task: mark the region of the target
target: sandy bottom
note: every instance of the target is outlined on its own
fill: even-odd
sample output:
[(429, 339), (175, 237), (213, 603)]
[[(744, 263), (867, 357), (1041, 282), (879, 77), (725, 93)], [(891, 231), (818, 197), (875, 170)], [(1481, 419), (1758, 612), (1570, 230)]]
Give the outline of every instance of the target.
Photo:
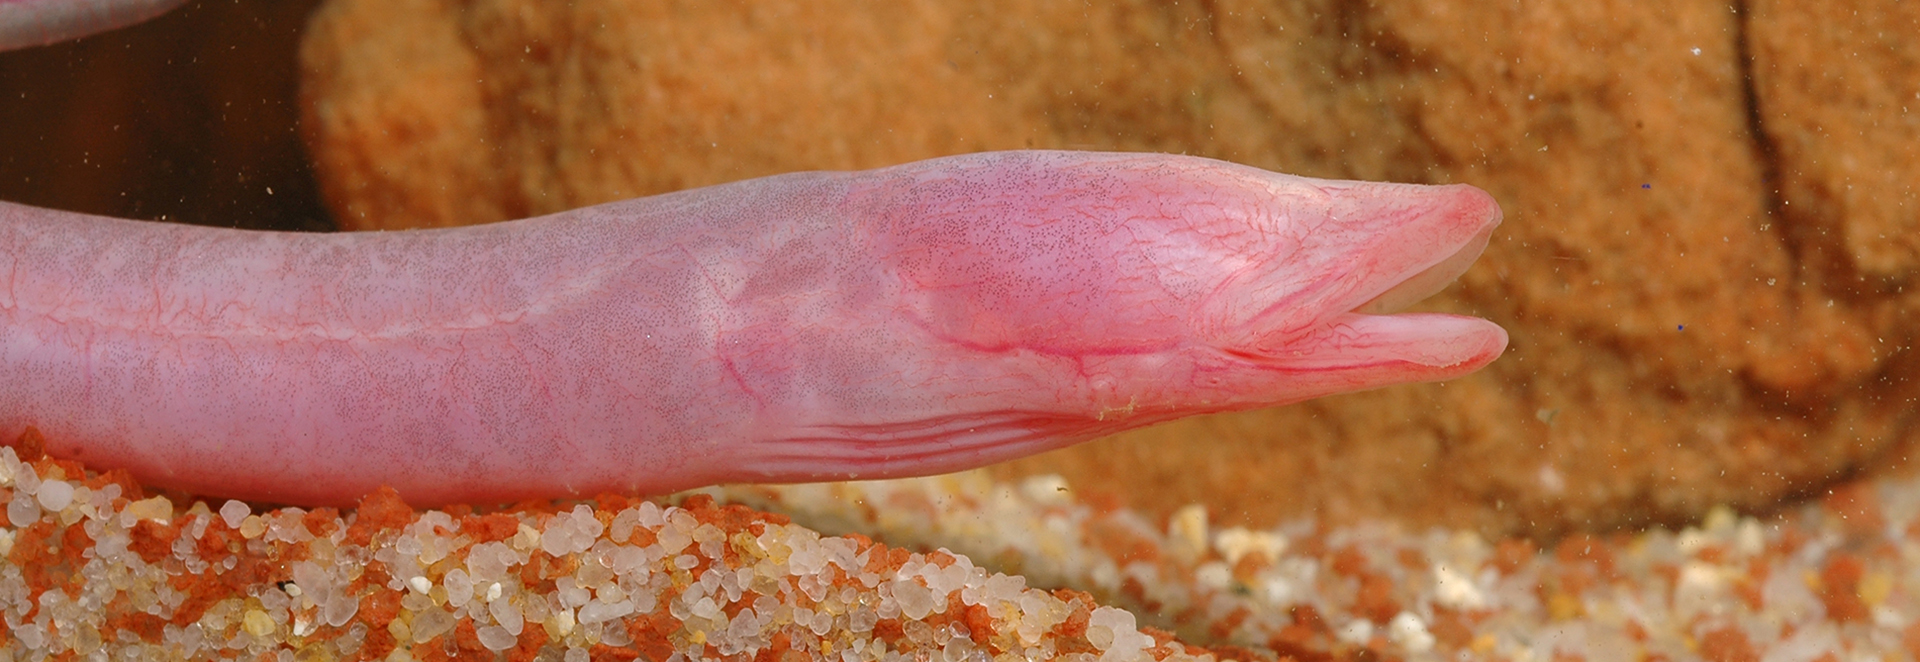
[(1408, 531), (1377, 522), (1327, 527), (1301, 523), (1263, 531), (1212, 528), (1198, 507), (1156, 524), (1129, 510), (1085, 502), (1056, 477), (997, 484), (980, 473), (901, 481), (777, 487), (723, 487), (649, 501), (608, 495), (588, 502), (528, 503), (501, 510), (413, 510), (391, 493), (372, 494), (354, 511), (278, 509), (152, 493), (126, 478), (39, 456), (28, 444), (0, 450), (0, 617), (0, 661), (54, 659), (443, 660), (1030, 660), (1229, 659), (1751, 661), (1913, 659), (1920, 656), (1920, 549), (1909, 533), (1920, 514), (1920, 480), (1856, 485), (1780, 518), (1761, 520), (1716, 510), (1697, 529), (1564, 539), (1551, 547), (1448, 530)]

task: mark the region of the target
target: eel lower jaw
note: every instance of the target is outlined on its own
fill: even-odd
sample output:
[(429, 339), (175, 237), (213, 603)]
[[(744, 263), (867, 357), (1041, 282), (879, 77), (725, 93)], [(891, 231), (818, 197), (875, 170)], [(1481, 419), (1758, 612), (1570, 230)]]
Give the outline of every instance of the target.
[(1390, 315), (1370, 315), (1349, 313), (1330, 321), (1330, 331), (1321, 336), (1323, 344), (1304, 353), (1311, 359), (1288, 362), (1298, 366), (1304, 363), (1317, 363), (1321, 369), (1366, 369), (1391, 366), (1406, 373), (1404, 381), (1421, 381), (1446, 378), (1471, 372), (1491, 362), (1503, 352), (1508, 342), (1507, 332), (1496, 324), (1481, 318), (1433, 313), (1405, 313)]
[(1503, 328), (1482, 318), (1436, 313), (1404, 313), (1389, 315), (1343, 313), (1323, 322), (1316, 330), (1275, 349), (1225, 349), (1225, 353), (1262, 368), (1287, 372), (1352, 373), (1354, 377), (1348, 390), (1371, 387), (1360, 382), (1379, 382), (1373, 386), (1405, 382), (1432, 381), (1466, 374), (1485, 366), (1504, 352), (1509, 337)]

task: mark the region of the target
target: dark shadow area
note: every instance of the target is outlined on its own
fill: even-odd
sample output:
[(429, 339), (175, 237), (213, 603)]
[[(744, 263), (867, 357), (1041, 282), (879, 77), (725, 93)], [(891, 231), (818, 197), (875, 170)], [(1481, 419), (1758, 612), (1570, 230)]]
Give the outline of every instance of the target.
[(109, 216), (256, 229), (327, 231), (334, 227), (320, 200), (299, 134), (297, 51), (305, 19), (319, 0), (235, 3), (202, 0), (148, 23), (67, 43), (0, 54), (0, 200)]

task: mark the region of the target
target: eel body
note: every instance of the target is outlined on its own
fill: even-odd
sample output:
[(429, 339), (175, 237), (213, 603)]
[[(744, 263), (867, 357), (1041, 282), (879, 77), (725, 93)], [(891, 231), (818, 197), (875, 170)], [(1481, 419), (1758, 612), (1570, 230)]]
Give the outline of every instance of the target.
[(52, 453), (194, 492), (303, 504), (346, 504), (384, 483), (416, 505), (618, 492), (658, 493), (720, 482), (795, 481), (930, 474), (981, 465), (1185, 415), (1277, 405), (1344, 391), (1463, 375), (1489, 362), (1505, 348), (1505, 332), (1482, 319), (1433, 314), (1376, 315), (1435, 291), (1472, 262), (1500, 218), (1496, 204), (1478, 188), (1310, 180), (1202, 158), (1165, 155), (1033, 151), (971, 154), (864, 172), (788, 174), (479, 227), (383, 233), (306, 234), (245, 231), (101, 218), (0, 203), (0, 437), (38, 427)]
[(0, 0), (0, 51), (51, 44), (141, 22), (184, 4), (186, 0)]
[[(1476, 258), (1501, 214), (1478, 188), (1310, 180), (1207, 159), (1165, 155), (1034, 151), (970, 154), (863, 172), (790, 174), (587, 208), (539, 218), (458, 229), (334, 235), (256, 232), (101, 218), (0, 202), (0, 438), (39, 428), (51, 453), (189, 492), (299, 504), (346, 504), (385, 484), (416, 505), (626, 492), (659, 493), (720, 482), (798, 481), (930, 474), (986, 464), (1186, 415), (1272, 406), (1345, 391), (1464, 375), (1496, 358), (1508, 338), (1490, 321), (1438, 314), (1387, 314), (1442, 287)], [(172, 1), (0, 0), (0, 49), (42, 43), (139, 19)]]

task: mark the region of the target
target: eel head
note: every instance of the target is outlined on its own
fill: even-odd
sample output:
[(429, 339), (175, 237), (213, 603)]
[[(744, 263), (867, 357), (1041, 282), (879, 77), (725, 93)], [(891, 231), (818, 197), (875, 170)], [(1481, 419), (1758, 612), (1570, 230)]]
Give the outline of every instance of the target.
[(1493, 198), (1471, 185), (1430, 186), (1308, 179), (1207, 159), (1171, 155), (1011, 152), (953, 157), (882, 170), (854, 185), (847, 201), (884, 276), (884, 295), (866, 296), (871, 323), (894, 331), (869, 335), (871, 352), (832, 387), (858, 401), (828, 411), (805, 453), (838, 462), (829, 474), (874, 477), (947, 471), (1047, 450), (1117, 431), (1195, 414), (1275, 406), (1342, 392), (1464, 376), (1497, 358), (1508, 336), (1494, 323), (1473, 317), (1396, 311), (1444, 288), (1479, 255), (1502, 216)]

